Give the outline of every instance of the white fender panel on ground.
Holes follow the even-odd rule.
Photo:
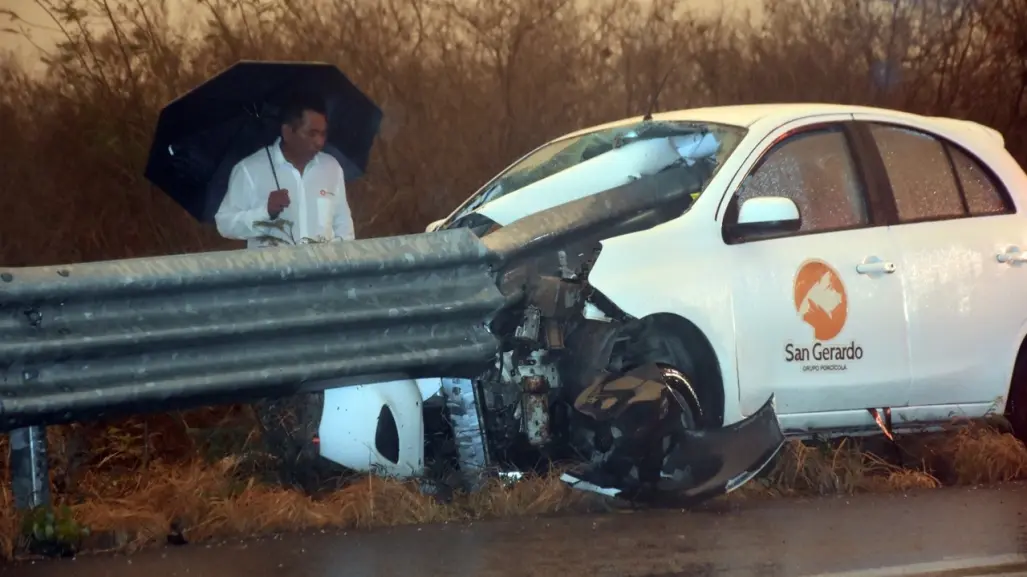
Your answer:
[[[442,379],[435,377],[431,378],[424,378],[416,379],[417,385],[421,393],[422,400],[426,401],[440,392],[442,387]]]
[[[383,476],[414,477],[422,475],[424,456],[424,425],[422,399],[432,396],[431,379],[423,379],[424,383],[411,379],[326,389],[324,395],[324,407],[319,430],[320,452],[322,457],[356,471],[370,471]]]

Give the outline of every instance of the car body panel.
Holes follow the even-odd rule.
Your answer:
[[[401,379],[392,381],[327,389],[324,392],[324,406],[318,433],[320,453],[322,457],[351,469],[361,471],[374,471],[385,476],[403,478],[422,474],[424,466],[424,428],[423,405],[424,393],[415,379]],[[394,443],[392,448],[398,454],[390,455],[390,449],[382,449],[379,429],[385,429],[386,443]]]
[[[873,434],[885,426],[869,409],[887,409],[893,431],[925,430],[956,417],[975,418],[1001,409],[1008,394],[1013,362],[1027,333],[1027,308],[1015,297],[1027,283],[1027,263],[999,262],[997,255],[1013,246],[1027,252],[1027,229],[1021,212],[1027,176],[1005,149],[1001,133],[974,122],[847,105],[798,103],[716,107],[653,114],[653,120],[710,122],[743,127],[748,131],[693,204],[682,215],[647,229],[602,240],[600,253],[588,273],[588,283],[622,312],[635,318],[669,314],[689,320],[707,337],[718,359],[725,394],[724,425],[737,423],[756,413],[773,394],[781,427],[789,436]],[[917,129],[950,141],[985,162],[1010,193],[1015,213],[911,224],[876,220],[861,228],[729,244],[723,229],[730,199],[762,155],[781,139],[803,129],[827,123],[860,126],[867,122],[882,122]],[[863,355],[843,371],[806,370],[784,362],[784,345],[809,340],[814,329],[798,315],[795,289],[797,270],[812,258],[828,263],[840,277],[848,298],[846,324],[835,340],[860,345]],[[474,209],[503,226],[536,212],[620,185],[643,172],[648,160],[660,158],[656,145],[641,143],[603,156],[617,161],[603,166],[595,158]],[[546,143],[642,121],[638,117],[587,128]],[[447,217],[428,226],[432,231],[460,212],[469,201],[531,153],[507,167]],[[893,263],[895,273],[859,274],[856,267],[877,262]],[[407,385],[389,385],[420,401],[433,386]],[[880,176],[880,169],[861,156],[862,177]],[[859,142],[859,155],[867,154],[867,142]]]
[[[684,117],[720,122],[736,121],[749,127],[750,133],[689,213],[676,220],[646,231],[604,241],[602,256],[590,275],[590,282],[615,304],[631,314],[645,316],[664,313],[676,314],[695,322],[714,342],[714,350],[733,352],[720,363],[726,387],[730,388],[728,376],[741,377],[752,358],[744,354],[745,344],[757,345],[765,337],[753,328],[761,323],[753,317],[754,326],[746,326],[737,313],[706,321],[693,309],[715,310],[704,297],[694,297],[689,301],[704,303],[697,307],[683,306],[675,299],[651,293],[665,290],[680,291],[684,279],[673,279],[679,268],[668,274],[672,277],[660,285],[645,282],[648,269],[659,268],[659,264],[637,256],[646,253],[645,246],[668,246],[676,236],[689,236],[689,246],[710,249],[710,244],[699,241],[700,235],[689,225],[719,193],[722,207],[767,145],[791,130],[820,123],[853,120],[885,121],[917,128],[948,138],[979,156],[985,156],[999,178],[1010,188],[1027,189],[1024,173],[1004,148],[1001,135],[992,129],[972,122],[943,118],[935,118],[856,107],[801,107],[801,119],[783,123],[776,106],[725,111],[725,116],[692,111],[666,117],[676,119]],[[732,403],[728,400],[725,422],[739,419],[753,411],[761,403],[760,393],[772,390],[777,395],[780,419],[787,430],[805,431],[876,427],[863,406],[893,407],[904,421],[945,420],[954,414],[981,416],[1005,394],[1009,384],[1010,368],[1024,334],[1005,327],[1002,331],[1002,342],[1014,342],[1006,362],[985,370],[980,361],[968,362],[958,371],[950,370],[948,392],[924,390],[925,384],[940,374],[936,364],[920,363],[917,389],[913,388],[912,362],[909,357],[905,308],[908,304],[907,289],[891,287],[885,311],[879,296],[875,296],[869,314],[882,314],[891,325],[881,333],[889,335],[892,361],[874,368],[876,388],[845,398],[826,393],[812,396],[823,400],[793,405],[789,403],[787,379],[779,377],[752,388],[736,384],[740,399],[735,414],[730,411]],[[900,255],[899,240],[892,229],[897,227],[872,228],[842,233],[853,237],[850,241],[861,245],[859,238],[875,237],[882,243],[880,251]],[[694,250],[703,255],[700,262],[689,262],[688,271],[698,271],[704,287],[717,292],[724,282],[707,274],[710,260],[719,260],[701,250]],[[738,267],[738,279],[755,291],[764,291],[768,279],[765,272]],[[985,217],[996,222],[1004,221],[1017,230],[1009,244],[1022,246],[1025,230],[1017,214]],[[943,230],[934,232],[946,238],[945,230],[967,226],[981,228],[976,218],[927,224]],[[983,389],[966,386],[969,376],[978,371],[992,384]],[[981,347],[975,345],[961,355],[965,359],[980,359]],[[926,339],[934,334],[926,324],[910,339]],[[1007,318],[1006,324],[1019,327],[1025,318],[1022,312]],[[628,279],[637,274],[643,275],[636,281],[647,289],[641,295]],[[754,375],[767,375],[767,366],[751,366]],[[925,340],[920,354],[925,355],[935,343]],[[701,235],[706,239],[719,237],[719,231],[707,231]],[[727,166],[745,156],[744,160],[732,172]],[[811,235],[810,241],[824,243],[823,235]],[[732,173],[732,182],[720,187],[726,174]],[[987,331],[988,323],[977,322],[978,331]],[[858,409],[844,410],[845,403],[857,403]],[[734,258],[723,255],[722,263],[735,262]],[[783,279],[777,284],[790,285],[790,279]],[[963,234],[961,243],[975,235]],[[735,331],[739,334],[738,344],[733,343]],[[1001,348],[1000,343],[991,340],[990,345]],[[826,241],[831,247],[845,244]],[[995,299],[985,298],[980,302],[993,303]],[[910,264],[908,256],[903,258],[907,269]],[[892,378],[885,376],[897,371],[899,375]],[[795,237],[773,241],[800,240]],[[870,398],[872,404],[858,402]],[[745,395],[751,395],[748,407]],[[721,209],[716,218],[724,217]],[[987,251],[977,250],[979,256]]]
[[[853,407],[879,406],[900,407],[908,403],[910,381],[905,308],[901,284],[885,275],[860,275],[855,269],[866,257],[894,258],[895,248],[891,239],[879,226],[821,234],[797,235],[736,245],[722,245],[725,262],[732,262],[735,305],[740,406],[742,415],[751,413],[762,402],[758,397],[769,390],[776,393],[781,415],[838,412]],[[817,260],[841,281],[843,298],[835,312],[846,315],[840,333],[825,340],[814,338],[813,325],[803,322],[796,294],[799,270],[814,272],[822,267]],[[765,138],[756,145],[722,196],[721,207],[737,191],[756,164],[779,141],[808,129],[837,126],[852,119],[852,114],[812,114],[792,122],[764,126]],[[834,362],[800,357],[804,354],[818,358],[825,344],[853,348],[862,358]],[[724,215],[721,211],[718,222],[723,223]],[[777,335],[767,336],[768,329]]]
[[[888,114],[863,112],[853,116],[857,121],[914,130],[955,145],[972,159],[987,166],[1007,190],[1015,212],[1009,213],[897,224],[889,228],[902,256],[898,275],[903,280],[909,314],[912,378],[911,405],[928,406],[955,403],[976,403],[1005,396],[1010,383],[1011,369],[1022,341],[1023,314],[1009,314],[1009,308],[995,304],[1005,302],[1027,282],[1027,266],[999,262],[997,256],[1009,248],[1027,249],[1027,221],[1019,210],[1022,191],[1027,189],[1027,176],[1005,148],[1001,134],[978,124],[952,119],[891,118]],[[1009,342],[1015,343],[1015,348],[1007,353]]]

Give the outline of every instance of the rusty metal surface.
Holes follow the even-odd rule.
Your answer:
[[[20,269],[0,269],[0,425],[3,429],[99,417],[111,411],[145,412],[177,406],[291,394],[301,390],[315,390],[322,379],[406,372],[412,375],[459,372],[459,368],[492,359],[499,344],[486,328],[486,322],[506,304],[487,265],[487,250],[467,229],[301,247],[236,251]]]

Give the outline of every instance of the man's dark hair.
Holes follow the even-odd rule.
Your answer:
[[[298,93],[293,95],[287,102],[282,111],[281,120],[281,124],[288,124],[294,127],[301,122],[305,111],[312,111],[327,116],[326,106],[324,100],[315,95],[306,93]]]

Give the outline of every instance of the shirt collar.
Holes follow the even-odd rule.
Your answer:
[[[281,145],[282,138],[279,136],[271,146],[271,153],[275,166],[282,166],[290,164],[282,152]],[[316,166],[319,162],[322,153],[318,153],[314,157],[308,164],[306,168]]]

